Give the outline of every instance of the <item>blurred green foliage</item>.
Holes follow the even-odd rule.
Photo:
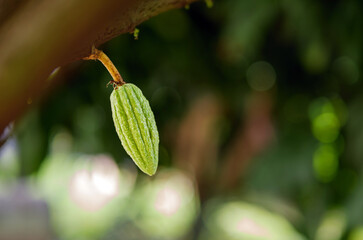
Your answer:
[[[14,124],[14,133],[0,151],[0,191],[18,178],[35,178],[34,189],[48,201],[56,234],[63,239],[283,239],[339,239],[359,240],[363,238],[363,146],[363,86],[361,70],[363,66],[363,2],[359,0],[288,1],[284,0],[215,0],[213,8],[207,8],[203,2],[192,4],[189,9],[173,10],[155,17],[139,26],[138,41],[131,34],[119,36],[101,47],[115,64],[125,80],[138,86],[149,100],[155,116],[160,134],[160,169],[178,168],[174,150],[179,127],[198,98],[207,94],[215,95],[223,107],[216,129],[217,172],[222,172],[226,153],[248,118],[250,109],[258,106],[249,106],[249,96],[267,95],[272,109],[270,115],[274,133],[268,144],[252,156],[237,185],[229,191],[219,189],[213,184],[199,184],[198,179],[185,180],[171,188],[181,191],[167,195],[183,207],[172,219],[156,211],[157,191],[164,182],[163,173],[152,180],[138,176],[136,183],[124,197],[115,199],[99,213],[85,213],[72,204],[67,194],[67,177],[74,173],[80,155],[92,156],[103,153],[112,156],[122,171],[129,171],[131,161],[121,146],[112,122],[109,98],[112,89],[104,87],[111,78],[100,63],[84,62],[64,67],[53,80],[65,80],[41,101],[31,103],[29,112]],[[238,219],[238,215],[247,216],[247,220]],[[198,192],[208,193],[199,199]],[[137,176],[133,168],[129,176]],[[57,154],[66,154],[61,160]],[[193,197],[185,203],[185,197]],[[188,186],[187,181],[196,181]],[[56,188],[56,182],[63,183]],[[78,220],[83,226],[76,225]]]

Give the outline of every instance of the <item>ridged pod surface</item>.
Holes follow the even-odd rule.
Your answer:
[[[113,120],[118,135],[124,148],[135,163],[143,172],[151,176],[155,174],[158,164],[159,136],[154,116],[148,101],[144,96],[139,88],[133,84],[127,83],[113,90],[112,94],[110,96]]]

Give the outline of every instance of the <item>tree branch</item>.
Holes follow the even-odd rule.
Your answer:
[[[10,122],[20,115],[25,110],[27,99],[39,96],[43,91],[46,79],[53,69],[61,65],[80,59],[89,55],[93,44],[97,46],[123,33],[132,32],[137,25],[153,16],[170,9],[182,7],[197,0],[111,0],[107,1],[91,0],[73,0],[69,1],[57,0],[0,0],[1,7],[0,16],[2,20],[0,28],[0,131]],[[11,11],[11,16],[5,12]]]

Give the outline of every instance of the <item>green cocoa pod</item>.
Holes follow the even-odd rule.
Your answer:
[[[110,96],[113,120],[118,135],[124,148],[135,163],[143,172],[151,176],[155,174],[158,164],[159,136],[153,113],[151,109],[148,101],[143,95],[140,89],[133,84],[127,83],[113,90],[112,94]]]

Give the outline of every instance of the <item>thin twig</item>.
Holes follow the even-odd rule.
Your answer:
[[[125,82],[120,74],[117,69],[112,62],[104,52],[94,47],[96,46],[92,46],[92,51],[90,56],[83,58],[86,60],[99,60],[106,68],[112,77],[113,79],[112,83],[118,85],[116,86],[121,86],[125,84]]]

